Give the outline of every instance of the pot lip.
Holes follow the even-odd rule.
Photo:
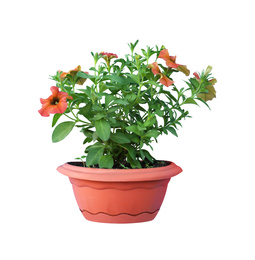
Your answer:
[[[152,168],[132,169],[111,169],[91,168],[87,168],[71,165],[66,163],[58,167],[57,171],[69,177],[78,179],[83,180],[95,181],[108,182],[121,182],[144,181],[148,181],[168,179],[182,172],[182,169],[174,163],[170,161],[165,161],[170,164],[166,166]]]

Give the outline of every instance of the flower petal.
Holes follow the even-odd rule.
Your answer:
[[[69,71],[68,74],[70,74],[73,78],[77,73],[79,71],[81,71],[81,66],[80,65],[78,66],[74,69]]]
[[[166,86],[167,87],[168,87],[174,83],[173,81],[169,79],[166,75],[162,74],[161,75],[160,83]]]
[[[176,56],[170,56],[168,51],[167,49],[163,49],[160,53],[158,57],[159,58],[163,58],[161,59],[165,60],[167,66],[172,68],[176,68],[181,65],[179,64],[174,63],[176,62]]]
[[[215,88],[211,85],[207,85],[209,86],[206,86],[206,91],[207,89],[208,93],[203,92],[198,94],[197,97],[205,101],[205,102],[209,100],[213,100],[211,99],[216,98],[216,92]]]
[[[153,74],[156,75],[161,73],[160,69],[157,62],[153,62],[152,64],[148,65],[148,68],[151,68]]]
[[[185,65],[179,65],[177,68],[178,71],[182,72],[187,76],[189,76],[190,72],[187,68],[187,66]]]
[[[41,116],[47,117],[51,115],[50,114],[48,107],[49,109],[50,103],[46,103],[48,104],[44,104],[40,110],[37,111],[41,114]]]
[[[55,113],[59,113],[63,114],[67,108],[68,105],[66,101],[61,101],[56,105],[55,104],[54,108],[52,108],[52,112],[50,113],[57,114]]]
[[[67,75],[69,73],[66,72],[62,72],[60,76],[60,79],[64,79]]]
[[[158,57],[159,58],[161,58],[165,60],[169,59],[169,54],[167,49],[163,49],[163,51],[162,49]]]
[[[116,54],[112,53],[105,52],[101,52],[99,53],[103,56],[106,56],[110,59],[114,58],[118,58],[118,56]]]
[[[52,95],[53,97],[57,97],[59,92],[59,88],[55,86],[53,86],[49,89],[52,91]],[[49,99],[51,97],[50,95]]]

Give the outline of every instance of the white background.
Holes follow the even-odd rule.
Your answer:
[[[255,47],[254,32],[254,6],[252,0],[234,1],[185,1],[112,1],[49,1],[4,1],[1,5],[0,75],[1,79],[1,150],[0,215],[0,258],[4,260],[77,259],[162,259],[185,260],[236,259],[255,260],[255,220],[254,204],[255,199],[254,140],[254,100],[255,92],[254,73]],[[55,170],[57,166],[82,154],[84,148],[81,144],[83,137],[75,130],[65,141],[55,144],[51,144],[51,118],[42,118],[37,111],[41,107],[39,97],[47,98],[50,94],[49,88],[55,83],[48,78],[59,69],[65,72],[81,64],[83,70],[87,70],[94,64],[89,52],[112,52],[122,56],[129,51],[127,43],[140,39],[138,49],[154,45],[165,45],[171,55],[177,55],[177,62],[188,66],[191,71],[199,71],[209,65],[213,66],[213,74],[217,79],[217,98],[210,103],[211,111],[204,106],[190,108],[193,118],[185,120],[177,138],[173,136],[159,137],[159,143],[154,145],[153,155],[159,159],[172,160],[183,168],[183,173],[171,179],[164,203],[156,219],[147,223],[122,225],[92,223],[84,219],[77,206],[68,179]]]

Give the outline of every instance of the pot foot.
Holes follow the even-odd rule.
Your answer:
[[[85,218],[90,221],[104,223],[114,223],[118,224],[131,223],[136,223],[145,222],[153,220],[156,216],[159,210],[160,209],[158,209],[153,212],[142,212],[138,214],[121,213],[116,215],[110,215],[106,213],[101,212],[97,213],[91,213],[85,210],[80,210]]]

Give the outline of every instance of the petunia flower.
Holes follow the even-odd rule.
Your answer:
[[[188,70],[186,65],[177,64],[176,61],[176,56],[170,56],[168,51],[167,49],[163,49],[163,51],[162,49],[158,57],[159,58],[163,58],[161,59],[165,60],[167,66],[171,68],[178,69],[176,70],[183,72],[187,77],[190,73],[190,71]]]
[[[62,72],[60,76],[60,79],[63,80],[70,75],[74,80],[74,78],[79,71],[81,71],[81,67],[80,65],[78,66],[74,69],[69,71],[70,72]],[[79,85],[83,85],[86,80],[86,78],[77,78],[79,79],[75,82]],[[89,73],[87,72],[83,72],[87,74]]]
[[[107,67],[110,72],[110,60],[113,58],[118,58],[118,56],[116,54],[112,53],[104,52],[100,52],[101,57],[106,61]]]
[[[161,72],[159,66],[157,62],[154,62],[147,67],[151,68],[153,74],[156,75],[160,75],[160,83],[168,87],[174,83],[172,80],[171,80],[165,75]]]
[[[108,59],[117,58],[119,57],[115,54],[106,52],[100,52],[100,56],[101,54],[103,58],[106,59],[107,58]]]
[[[70,96],[67,96],[69,95],[65,92],[63,92],[59,91],[58,87],[54,86],[53,86],[49,89],[52,91],[52,95],[51,95],[46,99],[42,99],[41,97],[40,101],[42,105],[42,108],[39,110],[38,111],[41,115],[42,116],[47,117],[51,114],[55,114],[58,113],[63,114],[65,111],[68,105],[66,99],[74,99]]]
[[[167,66],[173,68],[177,68],[177,67],[181,65],[179,64],[177,64],[176,61],[176,56],[170,56],[168,51],[167,49],[163,49],[163,51],[162,49],[158,57],[159,58],[163,58],[161,59],[165,60]]]

